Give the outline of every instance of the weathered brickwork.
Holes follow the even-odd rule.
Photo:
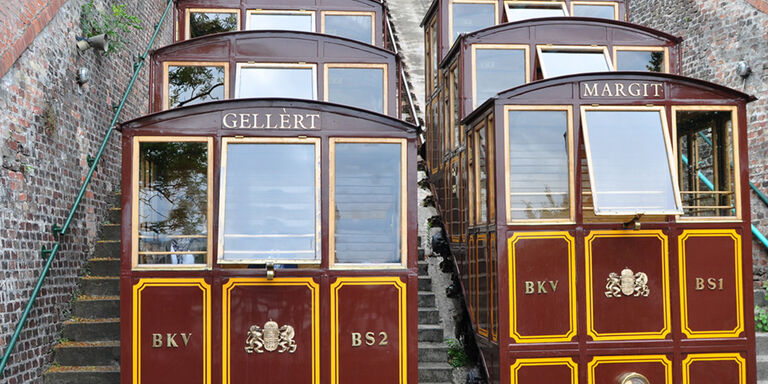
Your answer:
[[[714,82],[757,96],[759,100],[748,105],[750,160],[749,168],[751,181],[764,193],[768,192],[768,15],[765,0],[632,0],[630,4],[630,21],[683,37],[683,75]],[[759,242],[753,241],[753,256],[755,284],[759,285],[768,278],[768,254]],[[768,208],[752,193],[752,212],[753,222],[763,234],[768,234]],[[745,80],[735,72],[738,61],[747,61],[753,73]]]
[[[79,34],[80,9],[85,0],[68,0],[0,80],[0,351],[4,352],[44,263],[40,255],[41,246],[52,246],[51,224],[62,224],[87,172],[87,155],[94,156],[112,117],[112,105],[119,102],[133,72],[134,58],[143,51],[166,4],[166,0],[96,0],[97,6],[109,7],[116,3],[127,3],[129,11],[140,18],[144,29],[130,33],[130,45],[123,51],[108,56],[92,51],[79,53],[75,47],[75,36]],[[120,141],[118,132],[111,140],[70,230],[32,311],[1,382],[12,384],[42,382],[41,374],[50,360],[47,356],[58,337],[59,325],[76,290],[76,283],[86,257],[93,248],[99,226],[112,199],[112,192],[120,187]],[[129,99],[121,121],[147,113],[148,80],[145,67]],[[171,43],[171,17],[166,20],[155,47]],[[82,86],[78,85],[76,74],[79,67],[90,69],[91,81]],[[43,7],[44,1],[32,1]],[[7,40],[15,36],[2,35]]]
[[[4,22],[0,24],[0,35],[4,37],[0,42],[0,77],[6,72],[40,32],[50,21],[66,0],[6,0],[0,6],[0,15]]]

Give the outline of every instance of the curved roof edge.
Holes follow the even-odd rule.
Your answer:
[[[665,39],[679,43],[683,41],[682,37],[677,36],[638,24],[631,23],[623,21],[598,18],[580,17],[569,16],[567,17],[555,17],[537,18],[500,24],[474,31],[465,35],[468,38],[486,34],[497,29],[525,27],[546,24],[555,21],[560,22],[564,21],[575,22],[588,22],[592,24],[605,24],[633,29],[638,30],[665,38]]]
[[[475,118],[481,111],[486,109],[490,105],[501,99],[509,99],[518,95],[557,85],[587,81],[632,79],[633,78],[651,80],[655,79],[659,81],[672,81],[691,84],[693,86],[704,88],[731,95],[735,98],[739,99],[743,99],[747,102],[758,100],[755,96],[747,94],[738,90],[714,83],[694,78],[665,73],[651,72],[599,72],[597,73],[585,73],[556,77],[537,81],[525,84],[502,91],[495,96],[487,99],[461,121],[462,125]]]
[[[240,109],[250,107],[268,107],[281,108],[292,107],[322,110],[326,112],[349,116],[351,118],[375,121],[392,126],[407,132],[418,133],[418,127],[413,124],[387,115],[351,106],[315,100],[284,98],[239,98],[208,102],[161,111],[145,115],[119,124],[118,128],[120,129],[162,121],[169,120],[189,115],[217,112],[230,109]]]
[[[285,36],[298,35],[319,40],[323,39],[343,42],[357,46],[360,50],[373,50],[396,57],[398,56],[393,52],[380,47],[355,40],[343,37],[320,33],[300,31],[272,30],[243,30],[241,31],[234,31],[211,34],[180,41],[167,45],[152,51],[152,55],[162,54],[167,51],[184,49],[184,46],[204,41],[212,42],[219,41],[223,41],[232,36],[236,38],[243,37],[258,37],[260,36],[266,38],[274,36]]]

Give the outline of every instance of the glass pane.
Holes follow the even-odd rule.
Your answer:
[[[476,132],[476,142],[475,140],[476,150],[477,180],[478,186],[478,219],[477,223],[480,224],[488,222],[488,166],[487,162],[488,158],[487,151],[487,129],[484,127]]]
[[[249,18],[248,29],[253,30],[286,30],[297,31],[314,32],[313,23],[313,16],[310,14],[284,14],[262,13],[250,13]]]
[[[335,259],[337,263],[401,263],[401,206],[402,202],[401,189],[401,145],[386,143],[337,143],[335,147]]]
[[[510,219],[515,220],[546,219],[566,219],[570,217],[568,147],[568,116],[566,111],[508,111],[509,128],[509,141]]]
[[[617,53],[617,71],[639,71],[664,72],[664,52],[660,51],[625,51],[619,50]]]
[[[242,67],[238,74],[238,98],[265,97],[279,97],[309,99],[315,99],[313,68],[286,68],[264,67]]]
[[[208,202],[207,189],[207,171],[208,163],[206,143],[192,142],[141,142],[139,146],[138,183],[138,242],[138,264],[205,264],[207,249],[207,206]]]
[[[233,31],[238,31],[238,16],[236,12],[230,13],[208,12],[190,12],[189,29],[190,38],[193,38],[210,34]]]
[[[541,65],[547,78],[582,73],[611,71],[605,55],[602,51],[594,52],[559,50],[543,50],[540,59]]]
[[[690,216],[735,216],[735,198],[733,154],[732,117],[730,111],[677,111],[678,161],[680,172],[680,183],[685,215]]]
[[[325,15],[325,33],[332,35],[343,37],[363,42],[369,44],[373,44],[372,37],[372,16],[368,15]]]
[[[452,41],[456,40],[461,33],[468,33],[495,25],[495,4],[461,3],[453,3],[453,32]]]
[[[383,69],[377,68],[328,68],[328,89],[329,101],[336,103],[345,104],[381,113],[384,113],[384,93],[383,89],[384,83],[383,77],[384,73]]]
[[[573,16],[586,17],[600,18],[614,20],[615,18],[615,9],[613,5],[573,5]]]
[[[460,109],[460,101],[459,80],[460,78],[457,64],[451,71],[451,106],[452,110],[451,123],[453,146],[455,148],[460,146],[461,137],[460,120],[461,122]]]
[[[225,91],[225,71],[224,66],[168,66],[168,108],[172,108],[197,104],[205,102],[222,100],[226,98]]]
[[[316,259],[316,227],[315,146],[311,144],[230,144],[226,146],[227,152],[225,206],[225,217],[223,225],[224,253],[218,256],[225,260],[273,260],[278,259],[303,260]]]
[[[525,51],[520,49],[476,49],[476,96],[474,102],[475,105],[479,105],[489,98],[493,97],[499,92],[525,83]]]
[[[654,214],[679,212],[675,196],[660,111],[605,111],[587,111],[586,116],[588,131],[587,139],[591,149],[590,165],[593,176],[591,183],[595,205],[595,214]]]
[[[537,18],[554,17],[563,17],[567,15],[561,5],[535,5],[509,4],[506,10],[506,14],[508,22],[513,22]]]

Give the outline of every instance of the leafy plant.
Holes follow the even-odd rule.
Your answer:
[[[757,332],[768,332],[768,310],[759,306],[755,306],[755,326]]]
[[[463,346],[460,342],[454,339],[446,339],[445,342],[449,346],[448,355],[448,363],[453,367],[462,367],[466,365],[467,361],[467,356]]]
[[[105,55],[118,51],[127,45],[128,41],[128,33],[133,29],[142,30],[141,19],[126,12],[126,4],[114,5],[111,8],[111,12],[97,9],[93,0],[91,0],[82,6],[81,11],[81,28],[85,38],[105,33],[109,42]]]

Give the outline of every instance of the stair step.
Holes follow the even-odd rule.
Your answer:
[[[441,324],[418,324],[418,342],[442,342],[444,339],[444,331]]]
[[[430,292],[432,289],[432,282],[430,277],[419,276],[418,279],[418,291],[425,291]]]
[[[435,296],[433,293],[427,292],[418,292],[418,306],[421,307],[435,307]]]
[[[101,365],[103,366],[116,365],[120,364],[120,345],[119,341],[99,341],[97,342],[63,342],[54,347],[54,363],[59,365],[70,366],[84,366]]]
[[[420,342],[418,345],[418,362],[447,362],[448,358],[448,346],[441,342]]]
[[[120,240],[121,224],[102,224],[101,228],[100,239],[105,240]]]
[[[120,191],[117,191],[109,195],[110,199],[106,201],[108,203],[110,207],[120,207],[121,205],[121,201],[122,195]]]
[[[116,295],[114,296],[80,296],[73,304],[72,313],[74,317],[90,319],[101,319],[116,318],[120,316],[120,297]]]
[[[116,207],[112,207],[108,209],[107,218],[108,223],[113,223],[117,224],[122,222],[121,221],[122,209],[118,206]]]
[[[94,258],[120,258],[120,248],[121,244],[119,240],[98,240],[96,244],[93,255]]]
[[[117,296],[120,294],[119,285],[119,277],[103,277],[88,276],[81,278],[80,287],[84,295],[91,296]]]
[[[418,316],[419,324],[439,324],[439,313],[437,308],[432,307],[430,308],[418,308]]]
[[[72,341],[112,341],[120,339],[120,318],[96,319],[98,320],[78,318],[65,321],[62,328],[62,338]]]
[[[119,276],[120,268],[120,258],[92,258],[88,260],[87,265],[88,270],[91,276]]]
[[[428,272],[428,267],[429,263],[425,261],[419,261],[418,264],[418,275],[421,276],[427,276]]]
[[[53,366],[44,373],[43,384],[120,384],[120,371],[119,366]]]
[[[768,380],[768,356],[764,355],[757,355],[756,360],[757,376],[758,380]]]
[[[452,380],[452,367],[446,362],[441,363],[437,362],[427,362],[421,363],[420,361],[418,371],[419,383],[432,382],[446,382],[450,383]]]

